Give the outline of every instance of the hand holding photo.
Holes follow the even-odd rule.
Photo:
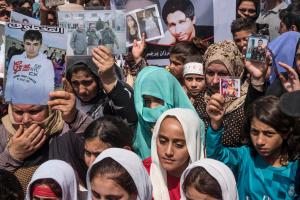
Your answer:
[[[220,94],[224,96],[225,97],[240,97],[240,90],[241,85],[240,83],[240,79],[234,78],[230,78],[230,77],[228,78],[221,78],[220,81]]]

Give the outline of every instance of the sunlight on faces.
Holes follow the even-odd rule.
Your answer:
[[[97,95],[98,91],[96,80],[94,78],[92,74],[87,71],[80,70],[75,73],[75,72],[72,73],[71,84],[73,89],[75,93],[81,101],[86,102],[87,102],[93,99]]]
[[[188,91],[192,96],[196,96],[202,91],[205,89],[205,80],[203,75],[195,74],[186,74],[184,78],[184,84],[186,87]]]
[[[21,124],[25,125],[25,129],[26,127],[28,128],[32,123],[33,122],[41,122],[47,118],[49,114],[48,110],[48,106],[35,105],[19,104],[14,104],[16,105],[12,105],[12,114],[13,118],[17,124]]]
[[[37,56],[41,47],[41,42],[37,40],[32,40],[26,39],[24,42],[24,48],[26,52],[27,57],[31,59]]]
[[[98,155],[105,150],[111,147],[112,146],[108,144],[103,142],[103,141],[98,138],[100,137],[96,137],[94,138],[86,139],[85,142],[84,153],[85,151],[84,156],[85,162],[88,167],[90,167]]]
[[[166,117],[162,122],[160,126],[159,133],[156,140],[157,152],[161,166],[171,175],[176,177],[180,177],[182,173],[189,164],[189,153],[186,144],[186,142],[182,126],[176,118],[170,117]]]
[[[281,153],[281,147],[284,139],[281,134],[270,126],[262,122],[255,117],[251,120],[251,123],[250,136],[254,147],[260,156],[261,156],[266,160],[273,160],[279,158],[279,157]]]
[[[188,187],[186,193],[187,200],[219,200],[215,198],[210,196],[210,195],[202,193],[196,190],[196,189],[193,184],[192,186]]]
[[[91,199],[96,200],[122,200],[136,200],[137,196],[136,194],[128,194],[128,192],[113,180],[105,176],[97,175],[92,179],[91,183],[91,187],[93,198]]]
[[[170,13],[167,17],[167,25],[170,32],[176,40],[177,41],[191,41],[195,35],[195,28],[194,26],[196,19],[194,16],[193,19],[187,18],[185,14],[181,11],[175,11],[174,13]]]
[[[239,16],[243,18],[243,16],[248,17],[254,17],[256,14],[256,10],[254,2],[248,1],[243,1],[239,6],[237,12]]]
[[[241,30],[243,31],[239,31],[235,33],[234,32],[233,39],[234,41],[238,48],[239,48],[240,52],[242,52],[243,48],[246,47],[247,47],[248,40],[249,36],[253,33],[249,30]]]
[[[225,78],[229,76],[229,72],[225,66],[225,65],[220,63],[216,63],[212,62],[208,67],[205,73],[206,85],[209,90],[213,93],[218,93],[219,91],[220,78]]]

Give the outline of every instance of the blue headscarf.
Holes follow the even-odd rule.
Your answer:
[[[278,63],[278,62],[282,62],[289,65],[290,66],[295,66],[295,57],[297,50],[298,44],[300,37],[300,33],[293,31],[288,32],[284,33],[269,43],[268,48],[271,51],[272,55],[273,63],[273,67],[276,67],[278,70],[278,72],[285,72],[285,69],[282,68]],[[276,77],[276,75],[273,69],[270,77],[271,83]]]
[[[134,96],[135,106],[138,117],[138,124],[133,146],[136,153],[143,159],[151,156],[151,138],[152,136],[151,129],[154,125],[162,113],[167,110],[173,108],[188,108],[193,110],[196,112],[193,106],[184,91],[182,87],[174,76],[165,69],[159,67],[151,66],[146,67],[139,73],[135,82],[134,91]],[[144,102],[143,95],[149,95],[160,99],[164,101],[164,105],[159,106],[155,108],[148,108],[144,106]]]

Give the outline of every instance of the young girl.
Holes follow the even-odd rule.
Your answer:
[[[91,167],[89,168],[87,176],[88,190],[88,200],[104,199],[107,200],[113,199],[124,200],[151,200],[152,188],[150,180],[148,175],[141,161],[136,154],[128,150],[116,148],[111,148],[102,152],[97,158]]]
[[[41,165],[35,172],[29,184],[27,189],[26,200],[46,199],[65,200],[77,200],[77,183],[74,171],[72,167],[64,161],[56,160],[49,160]]]
[[[151,154],[150,148],[151,146],[151,142],[152,130],[157,120],[163,112],[169,109],[174,108],[187,108],[194,109],[193,105],[192,105],[180,84],[173,75],[166,70],[160,67],[148,66],[143,69],[139,74],[135,82],[134,92],[134,96],[135,106],[138,117],[138,122],[137,129],[133,144],[135,152],[143,159],[148,158]]]
[[[206,142],[207,153],[208,157],[222,161],[231,168],[236,175],[239,195],[240,199],[293,199],[298,195],[295,190],[295,185],[296,173],[298,165],[298,160],[295,160],[299,154],[295,150],[297,145],[294,141],[294,120],[285,115],[280,111],[278,97],[267,96],[257,100],[252,104],[249,114],[250,126],[250,137],[252,144],[248,146],[243,146],[239,148],[227,148],[221,145],[221,137],[223,130],[222,124],[224,113],[224,98],[219,94],[215,94],[209,102],[207,106],[207,112],[211,120],[211,124],[207,131]]]
[[[150,178],[153,186],[153,196],[154,200],[180,200],[180,176],[189,164],[204,157],[204,123],[199,118],[196,112],[190,109],[176,108],[168,110],[162,114],[156,123],[152,137],[151,150],[151,157],[144,160],[144,165],[150,174]]]
[[[124,148],[130,150],[132,149],[133,132],[122,120],[115,117],[109,116],[105,116],[91,123],[86,129],[83,134],[84,138],[84,157],[86,165],[90,167],[96,158],[100,153],[106,149],[114,147],[117,148]]]
[[[202,159],[195,162],[188,166],[186,170],[182,174],[180,182],[181,188],[181,200],[197,200],[199,199],[216,200],[220,199],[225,200],[238,200],[238,196],[237,191],[235,178],[231,170],[224,164],[216,160],[210,159]]]

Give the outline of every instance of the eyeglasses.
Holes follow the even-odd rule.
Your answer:
[[[246,13],[247,12],[251,14],[255,14],[256,12],[256,10],[254,9],[248,9],[242,8],[237,10],[241,11],[239,12]]]

